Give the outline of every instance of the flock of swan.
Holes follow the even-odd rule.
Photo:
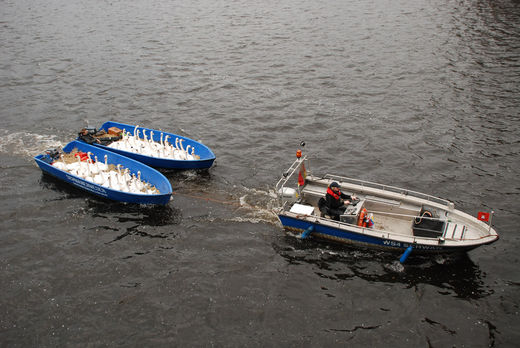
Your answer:
[[[157,194],[161,193],[156,188],[141,180],[141,174],[139,170],[136,175],[134,174],[130,175],[129,168],[123,169],[121,165],[114,166],[113,164],[107,164],[107,155],[104,156],[104,162],[98,160],[96,155],[93,161],[91,157],[92,153],[89,152],[85,154],[75,153],[76,161],[72,160],[71,163],[67,163],[63,154],[60,155],[60,159],[51,163],[56,168],[82,178],[87,181],[115,190],[131,193],[140,194]]]
[[[183,146],[184,139],[175,138],[175,145],[170,144],[168,141],[169,135],[166,135],[163,140],[163,133],[161,133],[159,142],[154,141],[154,133],[150,129],[150,133],[147,137],[146,129],[142,129],[143,138],[140,138],[139,130],[137,125],[134,130],[133,136],[130,132],[123,130],[122,137],[120,140],[113,142],[107,146],[112,148],[140,154],[153,157],[180,160],[194,160],[199,158],[199,156],[195,155],[195,148],[189,144],[185,149]]]

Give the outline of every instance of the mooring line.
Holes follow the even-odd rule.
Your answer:
[[[180,195],[191,198],[208,201],[221,204],[237,206],[239,207],[241,206],[239,202],[221,200],[209,197],[198,196],[190,194],[174,192],[173,191],[172,195]]]

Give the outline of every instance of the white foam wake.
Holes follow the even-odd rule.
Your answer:
[[[56,135],[45,135],[26,132],[17,132],[11,133],[5,129],[0,129],[0,153],[5,153],[17,156],[29,157],[33,157],[44,152],[49,149],[54,148],[60,148],[64,146],[62,142],[58,140]]]

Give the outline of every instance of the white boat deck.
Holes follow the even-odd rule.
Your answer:
[[[413,225],[412,219],[404,219],[395,217],[373,214],[374,229],[375,229],[403,235],[408,235],[413,236],[412,223]]]

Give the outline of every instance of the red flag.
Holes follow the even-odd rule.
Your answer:
[[[483,221],[488,222],[490,217],[490,214],[485,212],[478,212],[477,219]]]
[[[300,167],[300,170],[298,176],[298,186],[302,186],[305,184],[306,174],[306,170],[303,162]]]

